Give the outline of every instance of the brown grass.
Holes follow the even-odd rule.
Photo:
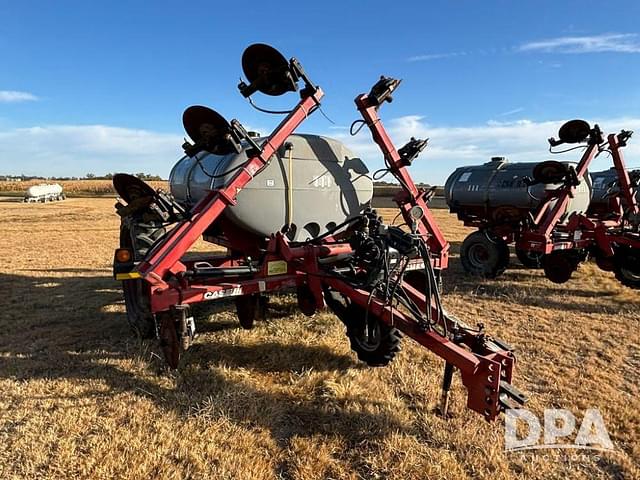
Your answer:
[[[435,356],[407,341],[399,358],[388,368],[371,369],[359,364],[351,353],[341,323],[327,312],[308,319],[298,312],[291,296],[273,298],[270,319],[249,332],[239,329],[233,312],[221,307],[215,312],[200,309],[199,336],[178,373],[165,370],[154,344],[141,344],[129,335],[119,287],[110,277],[111,254],[117,241],[118,222],[110,199],[73,199],[53,204],[0,203],[3,254],[0,272],[0,439],[0,478],[111,478],[312,479],[639,478],[640,444],[640,328],[640,295],[616,284],[612,276],[586,264],[566,286],[551,285],[539,272],[513,266],[500,281],[475,281],[463,275],[455,254],[445,278],[447,309],[469,322],[484,322],[489,331],[518,346],[520,361],[515,383],[531,395],[530,408],[540,415],[545,407],[565,407],[581,418],[586,408],[600,408],[617,452],[571,459],[572,451],[533,458],[521,453],[504,453],[502,422],[489,423],[464,408],[464,391],[457,376],[454,383],[452,418],[445,420],[433,414],[443,365]],[[467,230],[444,211],[436,212],[456,252]]]

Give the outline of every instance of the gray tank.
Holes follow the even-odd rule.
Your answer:
[[[618,175],[615,166],[607,170],[591,173],[592,185],[592,198],[588,213],[589,215],[598,216],[605,216],[615,212],[612,206],[614,197],[619,193],[618,184]],[[640,173],[638,170],[629,172],[631,178],[637,177]],[[636,188],[636,200],[640,202],[640,191]]]
[[[373,193],[373,183],[366,166],[342,144],[335,140],[315,135],[297,134],[289,137],[286,143],[270,161],[238,195],[236,205],[225,210],[225,217],[242,229],[261,236],[267,236],[290,224],[287,235],[291,241],[301,241],[318,236],[349,218],[357,215],[370,204]],[[245,150],[238,154],[216,155],[203,151],[192,157],[186,156],[179,160],[170,173],[170,189],[177,201],[187,208],[191,207],[210,190],[220,188],[236,173],[236,168],[248,160]],[[255,139],[259,145],[266,139]]]
[[[461,167],[455,170],[448,178],[445,185],[445,197],[451,211],[468,224],[487,225],[495,225],[518,222],[523,220],[540,205],[545,189],[557,188],[560,184],[538,184],[527,188],[524,177],[532,177],[534,167],[539,163],[510,163],[503,157],[494,157],[491,161],[482,165]],[[576,190],[575,196],[570,201],[562,220],[565,221],[572,212],[585,212],[589,205],[592,190],[588,173]],[[561,162],[568,165],[577,166],[575,162]]]

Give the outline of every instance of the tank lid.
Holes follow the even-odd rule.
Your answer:
[[[501,168],[501,165],[496,166],[494,164],[498,163],[502,164],[504,163],[508,163],[508,161],[506,157],[500,156],[493,156],[495,157],[491,157],[490,161],[484,164],[484,166],[490,166],[494,165],[492,168]]]

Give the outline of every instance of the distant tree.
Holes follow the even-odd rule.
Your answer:
[[[88,179],[95,179],[96,177],[96,175],[92,173],[87,173],[85,177]]]

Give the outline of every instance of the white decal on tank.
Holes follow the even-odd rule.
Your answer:
[[[314,187],[319,188],[329,188],[332,186],[331,177],[330,177],[326,175],[321,175],[323,176],[317,177],[315,178],[313,182],[314,183]]]

